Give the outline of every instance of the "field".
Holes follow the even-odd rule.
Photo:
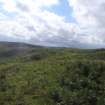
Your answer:
[[[105,105],[105,50],[103,49],[93,49],[95,50],[89,49],[81,49],[59,48],[50,48],[38,46],[34,46],[25,44],[13,43],[0,43],[0,105]]]

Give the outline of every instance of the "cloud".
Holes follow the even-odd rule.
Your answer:
[[[64,17],[58,16],[58,15],[43,9],[41,7],[54,5],[60,2],[57,0],[35,0],[37,1],[30,0],[26,0],[26,2],[18,0],[17,2],[11,3],[11,5],[15,4],[14,5],[13,11],[11,7],[11,11],[6,10],[4,7],[9,7],[10,3],[8,6],[8,4],[4,2],[3,8],[7,11],[12,13],[12,12],[17,14],[14,20],[1,21],[1,25],[2,24],[0,28],[1,32],[2,33],[6,34],[12,37],[17,37],[19,40],[19,38],[23,39],[24,42],[26,38],[27,40],[27,41],[31,42],[31,40],[33,37],[36,41],[36,39],[40,41],[40,40],[45,43],[46,40],[45,37],[50,40],[51,36],[57,36],[58,38],[62,37],[60,30],[63,29],[61,30],[67,31],[68,35],[72,31],[74,27],[71,25],[65,22],[65,21]],[[72,38],[72,35],[71,36]]]
[[[3,2],[3,7],[6,11],[11,12],[15,11],[16,7],[15,9],[15,4],[13,0],[1,0],[2,4]]]
[[[55,46],[59,46],[82,47],[86,47],[90,46],[90,47],[94,46],[94,47],[98,46],[103,47],[105,44],[105,23],[104,25],[105,21],[104,19],[105,15],[105,4],[104,0],[91,0],[93,1],[87,0],[68,0],[70,6],[73,10],[72,17],[74,17],[76,21],[77,22],[71,23],[66,21],[66,17],[64,16],[59,16],[59,15],[49,11],[44,8],[48,7],[50,8],[54,5],[58,5],[63,0],[1,0],[0,9],[0,19],[0,38],[1,40],[5,40],[5,38],[9,40],[25,42],[36,44]]]
[[[91,0],[93,1],[89,0],[69,0],[69,3],[71,7],[72,7],[74,12],[73,11],[73,16],[74,16],[78,23],[80,28],[84,35],[87,34],[86,36],[83,36],[83,38],[86,42],[94,44],[96,43],[101,44],[105,44],[105,19],[104,20],[105,16],[105,1],[103,0]],[[81,38],[81,35],[80,36]]]

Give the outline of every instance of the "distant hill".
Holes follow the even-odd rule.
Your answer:
[[[41,47],[42,46],[38,46],[30,44],[23,43],[13,42],[0,42],[0,49],[1,47],[4,48],[2,47],[6,48],[4,47],[8,48],[12,48],[16,49],[16,48],[20,49],[24,49],[37,47]]]
[[[21,55],[27,54],[29,52],[33,49],[38,48],[43,48],[41,46],[37,46],[29,44],[24,43],[10,42],[0,42],[0,57],[3,57],[1,58],[6,57],[4,58],[9,57]]]

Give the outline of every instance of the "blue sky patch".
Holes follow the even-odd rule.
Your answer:
[[[13,19],[16,15],[16,13],[14,12],[9,12],[4,9],[3,10],[3,5],[0,1],[0,13],[1,13],[6,16],[8,20],[11,19]]]
[[[72,6],[71,8],[67,0],[61,0],[59,4],[58,5],[54,5],[51,7],[46,8],[47,10],[56,14],[60,16],[64,16],[67,23],[68,22],[76,22],[75,18],[72,16],[72,11],[73,13]]]

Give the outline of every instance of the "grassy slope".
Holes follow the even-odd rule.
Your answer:
[[[68,49],[46,48],[36,47],[25,45],[20,45],[23,46],[22,50],[18,50],[17,43],[15,47],[8,46],[3,44],[0,48],[0,81],[0,105],[104,105],[105,101],[105,50],[86,50],[72,49]],[[14,49],[16,50],[14,54]]]

